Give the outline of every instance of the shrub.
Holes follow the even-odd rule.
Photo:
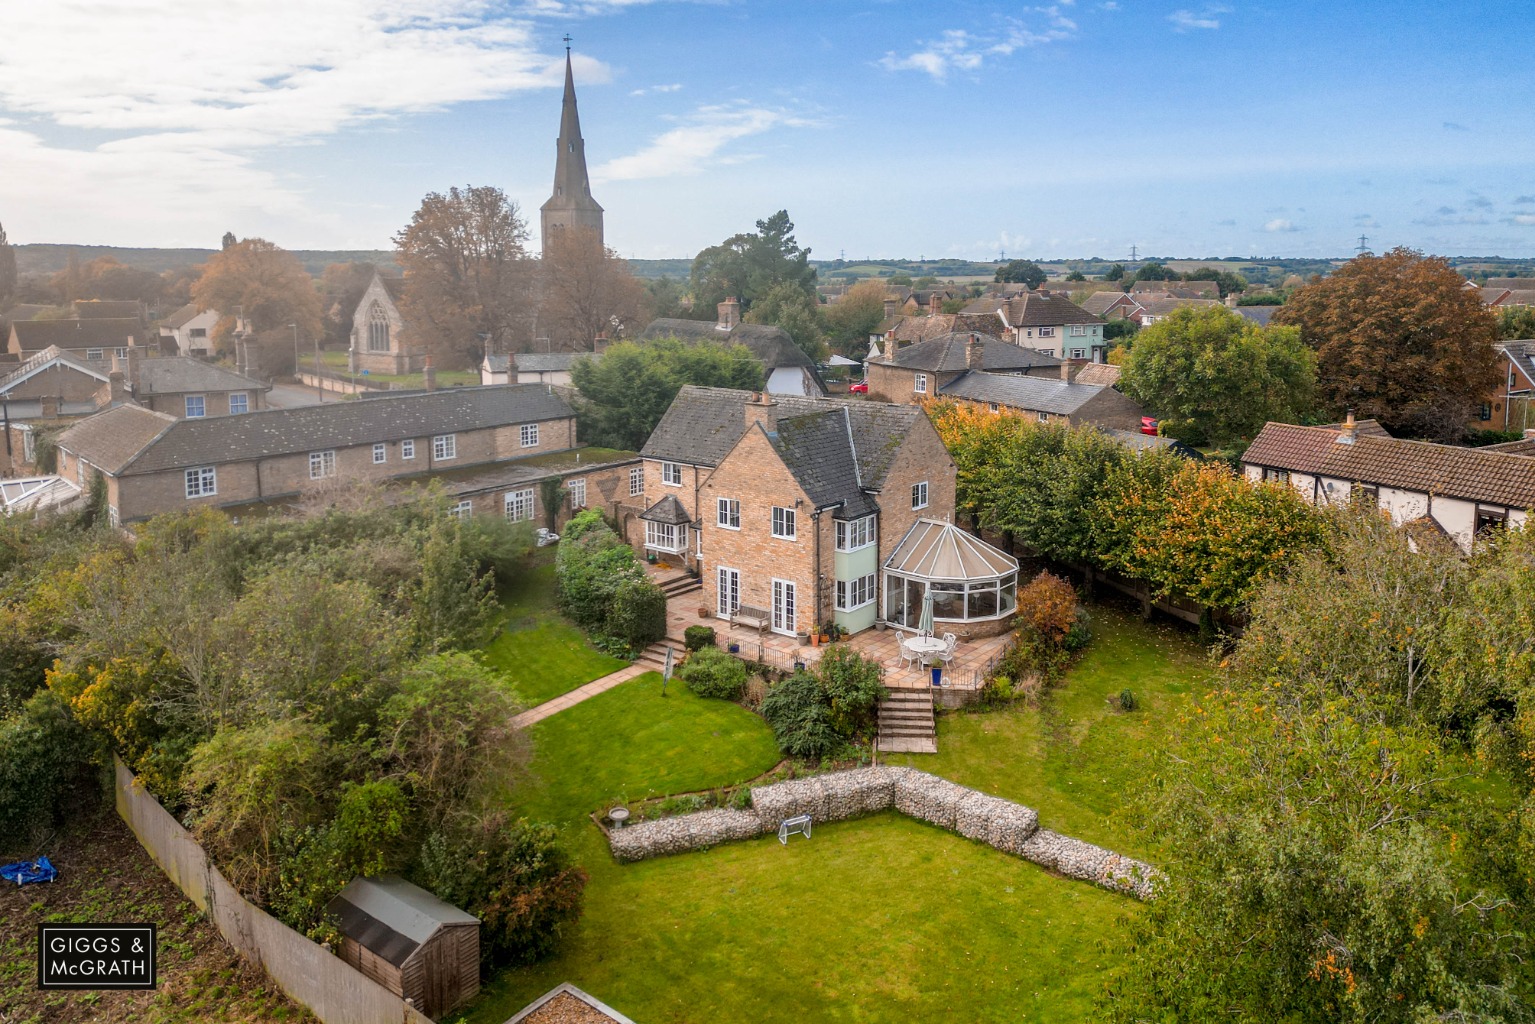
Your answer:
[[[711,627],[700,625],[687,626],[684,632],[684,641],[685,649],[689,652],[695,652],[716,645],[716,631]]]
[[[825,651],[816,672],[829,708],[832,725],[845,738],[869,731],[874,727],[876,708],[887,692],[881,680],[882,672],[879,663],[865,658],[848,646],[835,646]]]
[[[699,696],[734,701],[740,697],[747,678],[747,670],[744,662],[715,647],[706,647],[691,655],[681,669],[681,677],[690,690]]]
[[[1120,691],[1118,698],[1118,703],[1121,710],[1127,712],[1135,711],[1138,706],[1138,701],[1131,689],[1126,688]]]
[[[342,795],[334,818],[326,826],[287,830],[283,837],[278,884],[270,905],[282,921],[321,942],[336,939],[334,926],[324,920],[325,905],[355,877],[377,875],[399,869],[403,858],[402,840],[412,813],[406,796],[393,781],[380,781],[348,786]]]
[[[762,702],[761,713],[773,729],[779,746],[787,755],[816,761],[831,755],[842,747],[843,740],[833,725],[830,707],[819,679],[802,670],[793,674],[770,689]]]
[[[644,578],[622,580],[615,589],[613,602],[606,620],[606,631],[626,641],[632,650],[639,650],[664,637],[666,633],[666,595],[657,585]]]
[[[97,747],[85,729],[77,722],[65,700],[50,690],[41,690],[30,697],[15,716],[0,722],[0,850],[18,850],[31,844],[32,837],[60,821],[66,813],[78,806],[78,793],[90,783]]]
[[[632,551],[607,524],[597,510],[588,510],[572,518],[566,525],[556,559],[556,573],[559,607],[588,633],[627,636],[618,632],[611,623],[620,586],[627,581],[645,581],[644,570]],[[664,634],[664,598],[663,617],[656,639]]]
[[[423,845],[415,881],[448,902],[480,918],[482,969],[533,962],[553,952],[566,928],[580,918],[586,873],[572,864],[568,853],[559,843],[558,829],[550,824],[511,819],[502,811],[479,818],[461,818],[429,836]]]
[[[1078,600],[1075,590],[1068,582],[1047,572],[1041,572],[1029,583],[1017,591],[1017,611],[1020,620],[1029,624],[1042,638],[1059,646],[1077,621]]]

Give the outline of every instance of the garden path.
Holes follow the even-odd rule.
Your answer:
[[[515,716],[511,723],[518,728],[525,728],[552,715],[615,687],[652,669],[649,665],[636,664],[627,666],[536,706]]]

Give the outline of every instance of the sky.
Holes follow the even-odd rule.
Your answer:
[[[1524,100],[1535,91],[1535,3],[1067,0],[1047,4],[857,0],[50,0],[0,4],[0,219],[12,241],[212,249],[226,230],[296,249],[387,249],[427,193],[470,184],[498,186],[520,205],[537,245],[537,211],[551,189],[567,32],[570,36],[593,194],[606,209],[606,242],[628,258],[688,257],[784,208],[815,258],[1124,258],[1130,251],[1169,256],[1344,256],[1365,236],[1375,252],[1401,244],[1443,255],[1535,256],[1535,132]]]

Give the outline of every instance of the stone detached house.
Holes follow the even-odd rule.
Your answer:
[[[183,306],[159,323],[159,332],[162,348],[173,348],[176,353],[183,356],[208,356],[211,351],[211,334],[221,315],[217,310],[198,310],[195,304],[190,303]]]
[[[115,354],[126,358],[129,347],[143,347],[148,333],[140,318],[111,318],[102,317],[53,320],[12,321],[6,349],[13,356],[23,361],[48,348],[58,348],[84,360],[106,362]]]
[[[182,357],[138,360],[130,350],[126,368],[127,388],[135,401],[152,410],[184,418],[237,415],[266,409],[266,396],[272,385],[198,359]]]
[[[1249,480],[1285,483],[1319,506],[1358,500],[1375,505],[1390,516],[1393,524],[1442,534],[1469,553],[1481,533],[1523,524],[1535,502],[1535,458],[1519,453],[1532,447],[1521,441],[1494,449],[1474,449],[1393,438],[1372,421],[1353,422],[1352,416],[1345,424],[1317,427],[1267,423],[1243,455],[1243,472]]]
[[[508,386],[439,391],[228,416],[181,419],[133,404],[115,407],[76,423],[59,437],[59,474],[84,486],[94,471],[104,475],[113,519],[126,522],[200,505],[231,507],[289,500],[313,488],[355,481],[384,482],[430,478],[535,456],[567,452],[576,448],[574,412],[545,386]],[[521,500],[521,487],[503,511],[511,518],[532,518],[531,514],[512,515],[511,503]]]
[[[980,370],[1001,374],[1031,374],[1060,378],[1063,361],[1037,351],[1022,348],[992,336],[971,332],[945,334],[904,347],[886,351],[877,357],[872,355],[865,368],[870,393],[897,402],[917,402],[939,395],[945,386],[967,371]]]
[[[410,374],[421,369],[422,357],[409,350],[406,322],[399,308],[399,301],[405,286],[404,278],[385,277],[376,271],[362,295],[354,314],[349,350],[349,370],[356,375],[364,372],[394,375]]]
[[[728,389],[684,387],[643,449],[643,492],[625,519],[635,549],[646,550],[701,571],[704,603],[721,619],[759,611],[766,629],[792,636],[832,620],[852,632],[886,619],[910,628],[920,615],[907,598],[909,577],[926,570],[908,565],[907,558],[921,558],[933,545],[905,541],[952,532],[956,467],[923,410],[911,405],[831,399],[784,398]],[[990,611],[978,597],[973,629],[1004,628],[1013,606],[1012,590],[998,603],[999,576],[992,574]],[[1010,563],[1008,588],[1016,588],[1016,563],[996,551],[995,564]],[[958,586],[963,616],[965,581],[945,580],[943,586]],[[992,550],[967,535],[961,546]]]
[[[1061,423],[1073,426],[1090,425],[1121,431],[1139,431],[1144,412],[1141,406],[1112,387],[1077,383],[1059,379],[970,371],[959,376],[943,388],[940,396],[995,413],[1005,412],[1024,416],[1042,423]]]
[[[641,342],[670,337],[686,341],[744,345],[766,370],[766,389],[770,394],[788,396],[824,396],[826,389],[814,361],[797,346],[788,332],[776,326],[748,324],[741,321],[740,303],[733,297],[718,304],[716,323],[676,318],[659,318],[651,322],[637,338]]]

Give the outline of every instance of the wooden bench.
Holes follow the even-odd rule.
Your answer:
[[[770,614],[766,610],[739,605],[729,619],[732,626],[740,625],[754,627],[760,635],[770,624]]]

